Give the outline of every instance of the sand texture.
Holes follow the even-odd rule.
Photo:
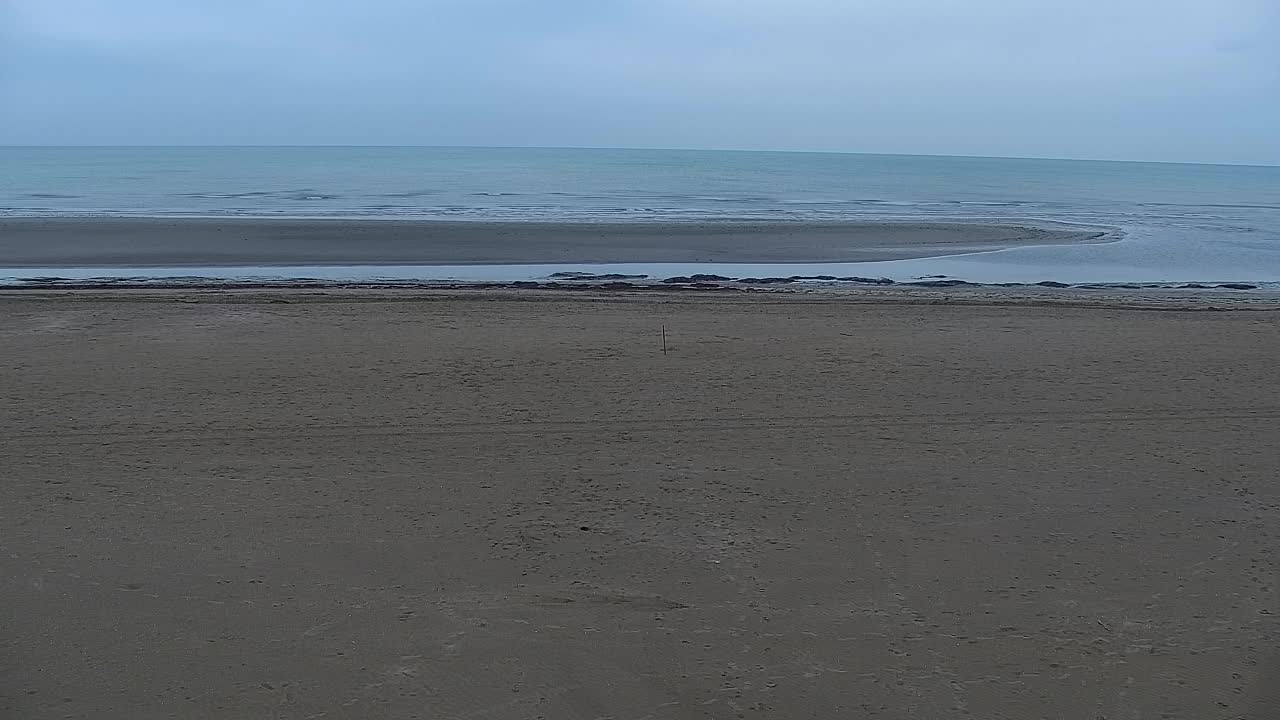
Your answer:
[[[936,223],[851,223],[829,224],[791,223],[539,223],[229,219],[0,218],[0,267],[134,266],[139,267],[301,265],[351,265],[724,262],[739,263],[857,262],[940,256],[1028,245],[1098,242],[1104,235],[1099,231],[1039,228],[1015,225]]]
[[[273,718],[696,719],[709,718],[1274,718],[1280,674],[1276,564],[1280,419],[1280,336],[1275,312],[1181,312],[1108,308],[876,305],[823,296],[266,293],[121,293],[105,296],[0,294],[0,515],[4,621],[0,628],[0,718]]]

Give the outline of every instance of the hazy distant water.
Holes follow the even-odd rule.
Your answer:
[[[1128,238],[1114,245],[1029,248],[943,260],[903,261],[892,267],[935,269],[980,280],[1062,277],[1068,280],[1280,280],[1280,168],[1105,162],[795,153],[535,149],[339,148],[263,148],[0,148],[0,216],[82,216],[86,215],[366,217],[586,221],[962,219],[1046,220],[1125,228]]]

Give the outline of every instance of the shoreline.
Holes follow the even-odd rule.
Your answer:
[[[635,263],[760,263],[783,264],[872,262],[953,256],[1040,245],[1094,244],[1116,240],[1121,234],[1113,229],[1061,229],[1029,223],[875,221],[850,223],[778,222],[604,223],[403,220],[135,218],[20,217],[0,219],[0,263],[9,268],[51,268],[300,266],[513,265],[555,264],[596,265]]]
[[[921,306],[1060,307],[1165,311],[1280,311],[1280,289],[1245,291],[1212,287],[1202,288],[1109,286],[1064,288],[1041,284],[992,286],[972,285],[950,286],[739,286],[708,284],[659,284],[639,285],[617,282],[597,284],[546,283],[308,285],[299,283],[204,285],[158,285],[128,286],[100,284],[11,287],[0,286],[0,303],[45,302],[53,304],[95,302],[257,305],[305,305],[319,303],[383,303],[488,302],[573,303],[600,305],[659,302],[724,304],[757,303],[768,306],[776,303],[813,305],[842,304],[869,306]]]
[[[205,275],[185,271],[220,270],[216,268],[130,268],[122,275],[101,275],[102,268],[43,268],[8,278],[0,267],[0,291],[121,289],[200,290],[280,289],[285,290],[494,290],[647,291],[670,290],[817,293],[840,293],[877,288],[904,291],[927,289],[979,289],[999,292],[1023,289],[1050,289],[1066,291],[1114,290],[1173,290],[1202,292],[1218,290],[1264,294],[1280,292],[1280,282],[1213,280],[1176,280],[1067,282],[1053,280],[982,282],[940,274],[892,278],[870,272],[866,275],[809,274],[805,275],[726,275],[695,272],[685,275],[609,272],[564,271],[508,276],[496,271],[491,277],[482,272],[474,276],[397,274],[344,276],[342,271],[372,269],[339,267],[336,273],[325,275],[326,268],[278,268],[289,272],[272,275],[270,267],[232,268],[243,272]],[[816,267],[841,270],[860,269],[857,264]],[[762,266],[776,271],[785,265]],[[442,270],[423,267],[407,270]]]

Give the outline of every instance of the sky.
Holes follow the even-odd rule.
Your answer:
[[[322,144],[718,148],[1280,164],[1280,0],[0,0],[0,144]]]

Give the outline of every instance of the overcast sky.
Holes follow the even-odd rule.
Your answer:
[[[723,148],[1094,158],[1280,164],[1280,0],[0,0],[0,144],[373,144]]]

